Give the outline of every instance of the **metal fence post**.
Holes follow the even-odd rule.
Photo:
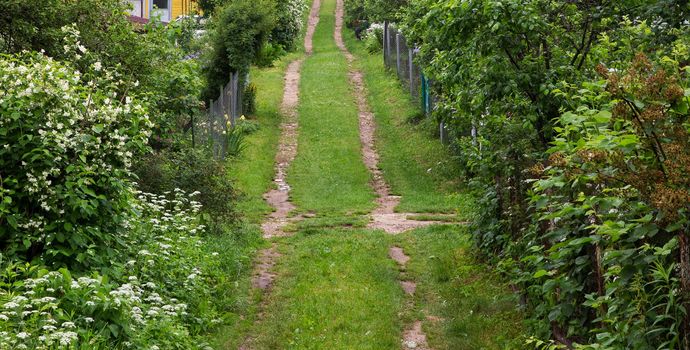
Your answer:
[[[388,48],[387,41],[388,26],[388,22],[384,21],[383,38],[382,37],[383,45],[383,54],[384,66],[387,67],[388,65],[388,56],[387,58],[388,52],[387,53]]]
[[[413,98],[414,99],[416,94],[415,91],[416,86],[414,78],[414,70],[413,57],[414,53],[412,48],[408,48],[409,68],[409,83],[411,98]]]
[[[440,125],[440,140],[442,144],[446,144],[448,142],[447,137],[447,133],[444,122],[441,122]]]
[[[400,75],[401,68],[400,51],[400,34],[399,32],[398,34],[396,30],[396,57],[397,70],[398,78]]]

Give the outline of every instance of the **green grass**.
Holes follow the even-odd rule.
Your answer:
[[[362,42],[357,41],[351,31],[347,30],[344,35],[347,46],[357,59],[356,66],[364,73],[370,107],[374,113],[377,124],[377,149],[381,157],[380,167],[394,194],[402,195],[402,200],[396,211],[405,212],[449,213],[456,211],[464,217],[469,217],[472,205],[471,197],[461,192],[457,168],[448,149],[439,142],[438,138],[434,137],[433,123],[423,123],[415,126],[407,121],[420,115],[420,109],[412,103],[408,93],[394,75],[385,70],[381,54],[369,55]]]
[[[521,313],[517,309],[518,302],[516,296],[496,274],[471,255],[471,244],[465,227],[458,226],[433,226],[404,234],[396,237],[399,245],[404,248],[411,259],[408,264],[407,277],[417,281],[416,305],[417,319],[425,319],[427,314],[443,319],[437,323],[427,320],[423,324],[432,348],[439,350],[512,349],[521,348],[521,335],[524,329]]]
[[[339,230],[327,231],[321,230],[306,234],[299,234],[287,240],[281,248],[284,258],[278,270],[279,279],[268,300],[266,319],[254,330],[258,337],[254,349],[293,349],[366,350],[399,349],[402,323],[397,316],[403,305],[403,293],[397,281],[398,273],[395,263],[387,257],[390,236],[362,230]]]
[[[314,36],[314,55],[307,59],[303,64],[300,91],[298,155],[288,172],[288,181],[293,187],[292,198],[297,207],[304,211],[315,212],[320,215],[343,215],[349,213],[361,213],[371,210],[374,206],[374,194],[369,185],[370,176],[361,158],[357,108],[349,85],[347,64],[345,58],[335,45],[333,37],[335,1],[323,1],[321,11],[321,19]]]

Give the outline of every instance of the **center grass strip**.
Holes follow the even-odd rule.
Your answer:
[[[399,349],[401,324],[397,314],[401,311],[403,293],[396,280],[398,272],[394,262],[388,258],[389,236],[362,230],[337,230],[331,231],[315,230],[308,234],[301,234],[288,239],[284,254],[285,259],[277,273],[281,276],[269,298],[267,308],[270,312],[255,334],[259,334],[255,349],[285,349],[374,350]]]
[[[335,215],[349,213],[365,213],[372,209],[375,196],[369,185],[370,175],[361,160],[357,106],[349,86],[347,61],[336,46],[333,40],[335,0],[328,0],[323,3],[321,11],[321,20],[316,30],[314,40],[314,55],[307,59],[303,65],[300,94],[298,154],[288,173],[288,181],[292,187],[292,199],[300,210]]]

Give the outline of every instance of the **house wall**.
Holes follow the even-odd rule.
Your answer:
[[[173,20],[180,16],[185,15],[193,15],[196,11],[196,3],[194,3],[190,0],[172,0],[172,20]]]

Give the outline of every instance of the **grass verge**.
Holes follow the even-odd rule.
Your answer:
[[[388,236],[363,230],[312,230],[287,239],[281,247],[284,259],[278,271],[280,277],[268,300],[266,318],[253,333],[259,335],[254,349],[295,349],[366,350],[399,349],[401,325],[397,314],[401,311],[403,293],[396,280],[398,273],[394,262],[388,258]]]
[[[516,295],[510,291],[509,286],[487,267],[476,260],[471,253],[471,244],[465,228],[460,226],[433,226],[417,230],[396,237],[398,243],[411,257],[405,277],[417,281],[417,292],[415,297],[416,311],[415,319],[422,319],[431,347],[437,350],[514,349],[521,348],[521,337],[524,327],[522,315],[517,309],[518,301]]]
[[[461,192],[457,168],[448,149],[435,138],[430,127],[433,123],[422,123],[415,126],[408,121],[422,113],[410,100],[409,95],[394,75],[386,71],[380,54],[368,54],[363,43],[355,39],[351,30],[344,30],[344,37],[347,47],[357,59],[356,66],[364,73],[368,96],[368,101],[377,122],[377,149],[381,157],[379,165],[393,193],[402,196],[402,200],[397,210],[401,212],[440,213],[458,212],[464,218],[470,217],[472,197]]]

